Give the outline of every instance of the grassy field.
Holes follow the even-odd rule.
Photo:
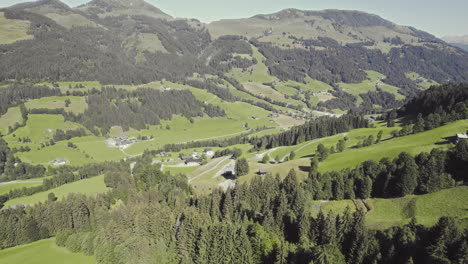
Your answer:
[[[82,15],[78,14],[68,14],[64,15],[56,13],[49,13],[45,15],[58,23],[59,24],[67,28],[78,27],[76,26],[91,27],[98,27],[98,25],[92,21],[88,19]]]
[[[10,44],[20,40],[32,39],[33,36],[27,34],[30,26],[30,22],[28,21],[12,19],[5,19],[4,12],[0,12],[0,44]]]
[[[77,114],[82,113],[86,110],[87,106],[85,101],[85,97],[69,96],[61,97],[56,96],[52,97],[46,97],[39,99],[33,100],[26,103],[26,107],[29,109],[45,108],[50,109],[55,109],[62,108],[66,110],[64,111],[72,112]],[[65,105],[65,100],[68,99],[72,102],[67,108]]]
[[[468,219],[468,206],[466,202],[468,199],[468,187],[464,186],[458,187],[424,195],[412,195],[401,198],[387,199],[369,199],[365,201],[373,208],[366,213],[366,223],[370,228],[377,229],[384,229],[409,223],[412,217],[416,217],[417,223],[427,226],[433,226],[441,216],[452,216],[457,218],[461,223],[466,224]],[[311,212],[314,216],[321,210],[325,213],[331,210],[336,213],[342,213],[348,206],[354,211],[356,207],[351,200],[344,200],[340,201],[312,201],[309,205]]]
[[[184,117],[174,115],[171,121],[161,121],[162,126],[150,126],[150,130],[134,131],[129,133],[130,136],[135,136],[139,134],[149,136],[154,136],[156,140],[145,142],[140,142],[133,145],[126,150],[128,154],[133,155],[142,153],[146,149],[155,149],[160,147],[165,144],[187,142],[197,140],[203,140],[225,138],[239,135],[248,131],[244,127],[245,123],[250,128],[258,128],[275,126],[276,124],[269,121],[268,114],[270,113],[261,108],[240,102],[234,103],[224,103],[223,107],[226,112],[227,116],[222,118],[195,118],[193,124]],[[250,119],[251,115],[259,118],[258,120]],[[169,130],[165,129],[167,125],[171,128]]]
[[[378,79],[385,79],[385,75],[379,73],[374,71],[366,71],[368,78],[360,83],[355,84],[343,83],[338,83],[339,87],[343,88],[346,92],[356,96],[358,100],[357,103],[359,104],[363,101],[359,94],[364,93],[371,91],[376,91],[376,87],[378,87],[384,91],[395,95],[396,100],[401,100],[405,98],[404,96],[398,93],[399,88],[391,85],[385,84]]]
[[[384,157],[395,157],[402,152],[407,152],[414,155],[423,152],[428,152],[435,148],[446,148],[452,145],[444,138],[453,136],[457,133],[466,131],[468,124],[468,120],[462,120],[431,130],[407,136],[391,139],[369,147],[357,149],[349,149],[341,153],[337,153],[332,155],[318,167],[322,171],[339,170],[346,167],[352,167],[366,160],[375,160],[377,161]]]
[[[22,127],[17,130],[11,135],[5,136],[4,138],[9,144],[18,141],[14,138],[23,137],[29,137],[33,143],[39,143],[47,141],[51,139],[54,134],[56,129],[69,130],[69,129],[84,128],[84,127],[76,123],[69,122],[65,122],[63,115],[39,115],[29,114],[28,119],[26,126]],[[14,133],[15,137],[12,137]]]
[[[99,193],[105,193],[108,189],[104,183],[104,177],[102,174],[101,176],[93,177],[89,179],[82,180],[75,182],[63,185],[57,188],[35,194],[30,196],[22,197],[10,200],[6,204],[5,202],[5,207],[17,204],[31,205],[35,204],[39,202],[43,202],[47,201],[48,197],[47,197],[50,192],[53,192],[59,200],[64,198],[70,193],[80,193],[88,195],[95,195]]]
[[[250,138],[257,137],[261,137],[263,136],[277,134],[282,132],[284,130],[276,128],[271,128],[273,129],[268,129],[254,133],[248,136]]]
[[[0,250],[0,263],[11,264],[45,264],[43,263],[52,264],[95,264],[96,262],[93,257],[84,255],[79,253],[73,253],[65,248],[59,247],[55,244],[55,238],[48,239],[37,241],[30,244],[23,245],[8,249]]]
[[[379,161],[383,157],[394,158],[402,152],[406,152],[415,155],[425,151],[428,152],[435,148],[447,148],[454,145],[444,139],[466,130],[468,126],[468,120],[462,120],[428,131],[408,136],[390,139],[389,135],[391,131],[399,128],[387,128],[382,126],[382,124],[377,124],[377,128],[358,129],[350,131],[347,135],[349,139],[344,152],[332,154],[323,162],[319,166],[319,170],[323,172],[343,169],[353,167],[364,161],[371,160]],[[294,168],[299,176],[307,176],[310,164],[310,159],[315,153],[318,144],[322,143],[327,147],[335,146],[338,141],[344,138],[344,134],[342,134],[303,143],[296,146],[280,147],[270,153],[270,157],[274,159],[277,155],[281,158],[290,153],[291,151],[296,150],[296,159],[292,161],[276,164],[263,164],[258,161],[249,161],[250,173],[239,180],[242,181],[250,181],[260,168],[265,168],[274,175],[278,173],[284,178],[290,169]],[[383,141],[377,144],[363,148],[353,148],[358,141],[362,140],[372,134],[375,137],[379,130],[383,130]]]
[[[13,184],[0,185],[0,195],[6,194],[11,190],[16,189],[20,189],[26,187],[26,188],[38,186],[43,184],[42,183],[34,182],[23,182],[21,183],[11,183]]]
[[[116,148],[112,148],[107,146],[104,141],[106,139],[99,137],[89,136],[91,137],[86,137],[74,138],[69,141],[73,142],[76,146],[77,145],[79,150],[83,153],[85,153],[91,157],[93,161],[101,162],[102,161],[106,161],[119,160],[124,158],[127,156],[123,152]]]
[[[429,88],[434,85],[439,85],[437,82],[427,79],[414,72],[409,72],[411,73],[405,73],[406,77],[412,80],[417,81],[418,81],[417,85],[423,88]]]
[[[232,162],[232,160],[226,157],[221,157],[212,160],[207,164],[203,166],[198,167],[198,168],[188,175],[189,180],[193,188],[199,193],[209,193],[211,190],[216,188],[226,180],[224,177],[220,176],[216,177],[216,174],[225,166]]]
[[[0,117],[0,133],[7,134],[8,132],[8,128],[9,126],[13,127],[16,123],[20,123],[22,122],[22,118],[21,114],[20,109],[19,107],[11,107],[13,108],[9,108],[7,113],[1,116]]]
[[[57,158],[61,158],[66,159],[73,165],[80,165],[88,163],[93,162],[91,157],[88,158],[80,149],[76,149],[68,147],[65,142],[60,142],[55,145],[46,147],[39,150],[34,149],[29,152],[17,153],[16,156],[20,158],[24,162],[35,164],[49,164]]]
[[[244,71],[241,69],[236,68],[231,70],[227,75],[234,78],[238,81],[242,83],[252,82],[259,83],[266,83],[274,81],[276,77],[271,76],[267,67],[264,63],[266,59],[258,50],[255,46],[251,45],[253,52],[252,57],[257,60],[257,64]]]

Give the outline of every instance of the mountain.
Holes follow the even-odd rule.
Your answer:
[[[97,24],[90,20],[83,14],[71,8],[67,5],[63,3],[58,0],[40,0],[36,2],[24,3],[15,5],[10,8],[12,10],[21,11],[25,11],[45,16],[53,20],[57,23],[66,28],[76,27],[81,26],[97,26]]]
[[[79,10],[98,17],[103,18],[110,16],[117,16],[126,15],[130,16],[135,15],[142,15],[151,17],[155,18],[166,19],[171,19],[171,16],[163,12],[159,9],[149,4],[142,0],[94,0],[77,8]]]
[[[58,0],[42,0],[35,2],[17,5],[0,10],[4,15],[6,23],[23,23],[21,36],[0,41],[8,45],[0,46],[0,81],[23,79],[34,82],[45,81],[84,81],[95,80],[105,84],[141,84],[163,79],[179,82],[196,81],[199,87],[226,87],[239,90],[261,99],[285,106],[348,110],[353,106],[362,105],[388,107],[434,84],[450,82],[468,82],[468,53],[454,47],[428,33],[409,27],[401,26],[375,15],[357,11],[326,10],[320,11],[309,11],[288,9],[272,14],[254,16],[250,18],[221,20],[206,25],[195,19],[176,19],[142,0],[95,0],[73,9]],[[218,90],[218,94],[233,99],[231,92]],[[326,96],[318,96],[315,92],[327,92]],[[313,91],[307,90],[308,86],[317,86]],[[206,76],[200,79],[193,76]]]
[[[468,52],[468,35],[463,35],[465,36],[446,36],[442,38],[443,40],[452,45],[460,48]]]
[[[213,22],[207,26],[214,37],[228,34],[233,35],[242,35],[252,38],[256,38],[260,41],[265,42],[271,42],[281,47],[305,47],[297,40],[304,39],[331,38],[342,44],[366,43],[366,47],[387,51],[393,47],[397,47],[407,44],[414,45],[418,45],[420,40],[438,42],[434,36],[410,27],[399,26],[376,15],[358,11],[325,10],[321,11],[306,11],[294,9],[287,9],[276,13],[267,15],[257,15],[250,18],[242,19],[230,19]]]

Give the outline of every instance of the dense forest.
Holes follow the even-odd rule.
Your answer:
[[[19,158],[15,157],[13,151],[9,148],[7,143],[4,139],[0,137],[0,182],[11,181],[19,179],[24,179],[37,178],[41,177],[45,175],[46,171],[45,167],[41,165],[31,165],[27,163],[23,163]]]
[[[316,187],[320,185],[323,197],[342,199],[348,191],[355,192],[356,198],[371,195],[382,186],[379,179],[374,186],[362,178],[380,178],[382,174],[398,176],[393,186],[402,188],[397,196],[407,194],[414,190],[419,193],[426,193],[453,186],[449,170],[443,170],[446,162],[457,162],[465,166],[457,168],[466,182],[466,175],[462,175],[468,163],[468,143],[464,141],[448,152],[436,151],[421,154],[415,158],[403,153],[395,161],[366,162],[347,173],[357,176],[355,185],[345,180],[341,186],[338,181],[343,173],[335,172],[318,176],[312,167],[309,178],[304,182],[299,181],[293,169],[283,181],[270,175],[254,178],[251,183],[238,185],[226,192],[215,190],[209,195],[194,195],[184,175],[172,175],[161,172],[158,165],[151,165],[151,158],[145,155],[139,159],[131,178],[128,162],[122,162],[106,169],[105,182],[113,191],[92,198],[74,194],[61,201],[50,200],[32,207],[0,210],[0,220],[4,225],[0,226],[0,246],[4,248],[26,243],[51,236],[56,236],[56,243],[73,251],[95,256],[98,263],[308,263],[317,261],[325,263],[463,263],[467,261],[467,235],[458,228],[454,218],[442,217],[431,229],[420,225],[414,219],[410,224],[379,231],[368,229],[364,222],[365,211],[347,208],[343,214],[324,213],[320,211],[316,217],[311,216],[311,211],[306,202],[317,197]],[[110,209],[115,200],[121,200],[127,205],[117,209]],[[317,177],[322,177],[321,184],[316,184]],[[333,182],[327,182],[326,177],[335,178]],[[456,167],[447,165],[451,170]],[[405,181],[412,182],[411,187]]]
[[[316,138],[320,138],[346,132],[352,129],[359,128],[364,128],[369,126],[368,122],[363,116],[345,115],[339,118],[331,117],[321,117],[311,121],[309,121],[304,125],[292,127],[290,130],[277,134],[264,136],[259,138],[253,138],[250,143],[253,145],[255,150],[264,149],[268,149],[280,146],[287,146],[296,145]]]
[[[85,112],[81,114],[65,113],[65,119],[70,121],[77,122],[82,124],[95,134],[100,135],[106,135],[112,126],[121,126],[126,132],[131,127],[139,130],[144,129],[149,125],[159,125],[161,119],[166,120],[170,120],[173,115],[181,115],[189,119],[196,117],[201,117],[205,113],[211,117],[216,117],[225,116],[225,112],[218,106],[210,105],[206,105],[196,99],[190,91],[184,90],[174,90],[162,92],[154,89],[140,88],[130,92],[123,89],[117,89],[110,87],[105,87],[100,90],[91,90],[87,98],[88,107]]]
[[[426,90],[405,104],[398,112],[400,116],[412,115],[415,116],[421,113],[424,117],[429,115],[442,112],[451,113],[453,112],[458,113],[463,113],[468,105],[468,84],[459,83],[461,84],[450,83],[442,86],[434,86]]]
[[[8,108],[19,105],[31,99],[35,99],[52,96],[61,95],[61,91],[59,89],[46,87],[47,86],[36,86],[26,85],[14,84],[4,88],[0,89],[0,116],[4,114],[8,111]]]

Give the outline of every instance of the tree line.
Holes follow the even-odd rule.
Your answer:
[[[310,182],[301,183],[294,170],[290,171],[284,180],[270,175],[256,177],[249,183],[239,184],[225,192],[217,189],[210,194],[194,194],[184,175],[170,175],[160,171],[159,165],[151,165],[151,155],[139,157],[133,172],[129,171],[129,162],[122,162],[111,167],[105,174],[106,185],[112,187],[112,191],[92,197],[74,194],[60,201],[49,201],[25,208],[11,208],[0,211],[0,247],[5,248],[56,235],[56,243],[73,251],[95,256],[97,263],[259,263],[399,263],[462,263],[467,261],[467,232],[458,226],[454,218],[442,216],[433,227],[423,227],[413,219],[411,223],[382,230],[371,230],[365,224],[365,211],[348,207],[342,214],[320,211],[314,216],[308,203],[314,196],[309,190]],[[111,207],[118,199],[124,203],[117,211]],[[363,172],[373,171],[366,164]],[[463,158],[467,156],[468,147],[463,153]],[[432,159],[438,162],[439,157],[435,155]],[[452,150],[455,154],[461,150]]]
[[[212,117],[225,116],[225,112],[219,106],[207,105],[197,100],[190,91],[184,90],[174,90],[162,92],[154,89],[139,88],[134,91],[128,91],[111,87],[104,87],[100,90],[94,89],[90,91],[87,100],[88,107],[83,114],[65,113],[64,116],[66,121],[81,123],[93,133],[97,135],[106,135],[109,131],[111,127],[116,125],[121,126],[126,132],[131,127],[139,130],[144,129],[149,125],[159,125],[161,119],[166,120],[170,120],[173,115],[181,115],[189,119],[196,117],[201,117],[205,113]]]

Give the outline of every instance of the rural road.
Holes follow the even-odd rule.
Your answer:
[[[325,139],[325,138],[318,138],[320,139],[313,140],[306,144],[294,150],[293,151],[293,152],[297,152],[305,148],[310,145],[321,141]],[[330,137],[326,137],[326,140],[327,139],[334,138],[332,137],[345,136],[349,134],[347,133],[341,133],[343,134],[338,134]],[[288,153],[280,160],[283,161],[286,159],[286,157],[290,155],[290,153]]]
[[[228,159],[230,158],[228,157],[226,157],[224,158],[217,163],[216,165],[200,174],[189,179],[188,182],[190,182],[210,172],[218,168],[222,163]]]
[[[30,183],[41,183],[44,181],[40,180],[42,181],[13,181],[0,183],[0,187],[1,186],[12,184]]]
[[[274,148],[272,149],[271,149],[262,153],[257,154],[250,158],[248,159],[251,160],[257,160],[261,159],[266,155],[268,155],[270,158],[271,159],[270,153],[271,153],[278,149],[279,148]]]
[[[229,171],[234,172],[235,168],[235,162],[236,161],[232,160],[231,161],[217,172],[212,178],[215,178],[221,176],[225,173]]]

